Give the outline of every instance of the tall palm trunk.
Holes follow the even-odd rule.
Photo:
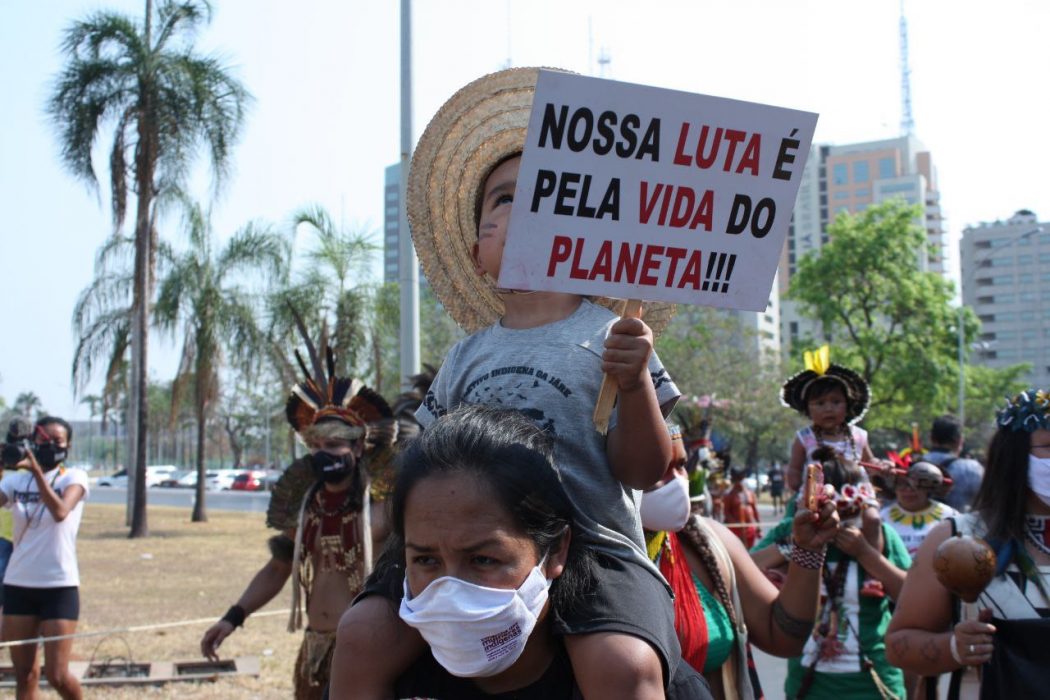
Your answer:
[[[148,339],[153,255],[151,251],[152,235],[151,206],[153,198],[153,183],[156,160],[156,147],[154,130],[150,118],[153,108],[150,98],[151,90],[148,84],[142,92],[143,98],[137,121],[138,140],[135,158],[136,199],[135,252],[133,304],[131,391],[135,405],[134,435],[131,442],[134,446],[134,469],[132,514],[129,537],[134,538],[149,536],[146,502],[146,476],[148,420]],[[145,0],[144,35],[147,52],[152,49],[151,38],[152,0]],[[150,70],[148,65],[144,75],[149,76]]]
[[[206,405],[198,401],[196,408],[197,429],[196,462],[197,480],[193,510],[191,518],[191,522],[207,522],[205,487],[205,449],[206,427]]]
[[[151,285],[150,255],[151,242],[150,212],[152,196],[152,145],[146,128],[140,128],[141,148],[139,174],[137,178],[139,190],[137,199],[136,240],[134,279],[131,379],[134,417],[131,423],[134,430],[132,441],[134,448],[134,490],[130,538],[143,537],[148,535],[146,503],[146,478],[148,415],[147,381],[148,337]],[[149,169],[149,175],[142,172]]]

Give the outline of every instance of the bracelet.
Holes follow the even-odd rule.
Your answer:
[[[788,540],[778,540],[774,543],[778,550],[785,560],[790,560],[793,546]]]
[[[243,607],[239,605],[232,605],[220,620],[228,622],[235,627],[242,627],[247,615]]]
[[[962,666],[966,666],[967,665],[961,657],[958,651],[957,644],[957,639],[954,631],[952,631],[950,639],[950,649],[951,655],[956,662]]]
[[[773,620],[782,631],[787,635],[796,639],[807,639],[812,631],[814,625],[814,621],[795,617],[788,613],[782,606],[778,597],[772,604],[772,612]]]
[[[790,560],[802,568],[813,570],[820,570],[823,566],[825,560],[826,550],[826,546],[818,551],[811,550],[803,548],[794,543],[792,547]]]

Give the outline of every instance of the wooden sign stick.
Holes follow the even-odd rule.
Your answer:
[[[609,421],[618,392],[618,388],[613,378],[607,372],[603,379],[593,415],[593,420],[596,430],[603,435],[607,434]],[[642,303],[641,299],[630,299],[624,303],[621,316],[625,318],[640,318]]]

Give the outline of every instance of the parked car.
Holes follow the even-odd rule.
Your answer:
[[[245,470],[236,476],[233,481],[231,488],[232,490],[247,491],[260,491],[266,489],[265,478],[266,480],[266,472],[261,470]]]
[[[188,470],[181,470],[171,479],[166,480],[160,486],[170,486],[176,488],[195,488],[197,483],[197,473],[196,469],[190,469]],[[218,471],[210,470],[205,472],[207,486],[207,479],[218,474]]]
[[[234,469],[224,469],[209,473],[214,473],[215,476],[206,476],[206,489],[211,491],[232,490],[234,479],[243,471]]]
[[[173,465],[155,465],[146,467],[146,487],[153,487],[159,486],[162,482],[169,478],[179,470]],[[128,487],[128,475],[126,469],[122,469],[114,474],[102,477],[96,482],[98,486]]]
[[[191,473],[195,475],[195,472],[188,470],[177,470],[158,484],[159,487],[168,488],[178,488],[181,480]]]
[[[113,474],[100,477],[96,483],[97,486],[106,487],[121,487],[126,488],[128,483],[127,470],[123,469]]]

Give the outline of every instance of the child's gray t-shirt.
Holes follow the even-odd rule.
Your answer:
[[[606,438],[596,431],[591,417],[603,378],[601,356],[610,328],[619,318],[605,308],[584,299],[571,317],[532,329],[508,329],[497,323],[460,341],[449,352],[415,417],[427,428],[435,419],[462,404],[487,404],[519,410],[555,436],[555,457],[567,491],[578,508],[580,525],[589,544],[621,559],[632,559],[653,568],[647,557],[638,509],[639,492],[622,484],[613,474],[606,456]],[[654,352],[648,364],[660,406],[668,412],[681,395]],[[616,413],[614,409],[609,428],[615,427]]]

